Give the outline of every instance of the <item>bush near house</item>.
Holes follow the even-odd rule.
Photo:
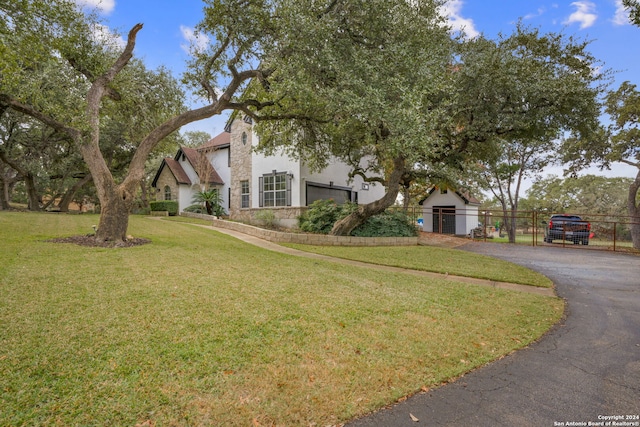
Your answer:
[[[330,199],[328,200],[318,200],[312,203],[307,211],[298,217],[298,224],[300,229],[306,232],[322,234],[328,234],[332,228],[334,223],[357,209],[357,205],[352,203],[346,203],[340,206],[334,201]],[[405,213],[398,211],[387,211],[383,213],[372,217],[352,232],[352,236],[365,237],[412,237],[417,235],[417,230],[412,221]]]
[[[412,237],[417,235],[417,230],[410,217],[401,211],[387,211],[381,214],[377,215],[370,218],[363,224],[355,229],[352,233],[353,236],[364,237]]]
[[[178,212],[178,202],[171,200],[167,200],[163,201],[150,201],[150,207],[151,211],[167,211],[170,216],[175,216]]]
[[[188,212],[202,214],[207,214],[206,208],[203,206],[199,204],[193,204],[184,209],[183,208],[183,212]]]

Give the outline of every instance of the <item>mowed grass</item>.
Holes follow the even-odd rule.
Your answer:
[[[129,233],[151,239],[153,243],[133,248],[105,249],[47,242],[50,238],[88,233],[99,218],[93,215],[0,213],[0,425],[15,426],[133,426],[140,424],[159,426],[215,425],[250,426],[336,425],[385,405],[402,397],[439,384],[534,341],[562,316],[563,304],[560,299],[340,265],[265,251],[214,231],[184,223],[132,217]]]
[[[553,283],[545,276],[529,269],[509,262],[478,254],[452,249],[427,246],[373,247],[350,247],[286,244],[286,246],[296,249],[341,258],[382,265],[387,265],[410,269],[461,276],[542,287],[552,287]]]

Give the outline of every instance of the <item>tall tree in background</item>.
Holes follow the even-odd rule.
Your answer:
[[[565,159],[570,165],[570,170],[574,172],[595,163],[599,164],[601,168],[610,168],[611,162],[621,162],[637,168],[638,172],[635,178],[628,187],[627,200],[628,213],[633,223],[631,231],[634,248],[640,249],[640,94],[635,85],[628,82],[623,82],[618,89],[609,93],[606,98],[605,110],[612,120],[607,133],[603,132],[599,138],[568,140],[563,149]]]
[[[520,192],[524,179],[537,176],[552,160],[554,143],[548,139],[517,141],[501,141],[497,147],[496,156],[489,160],[478,165],[475,174],[479,185],[491,192],[500,205],[502,212],[502,229],[506,230],[510,242],[515,244],[517,219],[518,215]]]
[[[554,149],[561,138],[570,135],[580,138],[588,138],[599,130],[599,95],[603,92],[608,73],[592,73],[599,63],[587,50],[588,43],[558,34],[541,34],[538,30],[526,28],[520,24],[510,36],[501,36],[495,41],[479,37],[464,44],[456,72],[456,93],[451,104],[451,114],[457,127],[447,129],[442,136],[463,146],[471,141],[485,142],[486,153],[479,161],[472,159],[470,169],[479,171],[479,181],[492,191],[502,206],[504,224],[508,232],[510,241],[515,241],[516,215],[521,182],[526,177],[534,175],[551,162],[560,160]]]

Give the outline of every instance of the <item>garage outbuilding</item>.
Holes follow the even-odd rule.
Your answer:
[[[448,188],[432,187],[429,191],[427,196],[420,203],[423,207],[423,231],[464,236],[469,235],[471,231],[478,226],[478,213],[481,202],[474,197]]]

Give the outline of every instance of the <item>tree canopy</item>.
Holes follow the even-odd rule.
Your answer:
[[[0,113],[8,108],[40,121],[74,141],[92,175],[103,209],[97,239],[118,241],[126,238],[127,218],[135,190],[143,178],[145,161],[160,142],[184,125],[234,108],[255,119],[264,151],[282,150],[319,169],[336,157],[352,166],[351,174],[387,186],[383,199],[364,206],[334,225],[333,234],[347,234],[367,217],[380,212],[395,201],[399,190],[421,176],[443,177],[450,168],[460,170],[470,161],[491,160],[502,142],[547,140],[569,133],[582,137],[596,130],[601,75],[593,72],[597,61],[587,52],[587,43],[557,34],[543,34],[519,25],[512,35],[490,40],[482,36],[471,40],[452,38],[439,11],[444,0],[324,0],[205,0],[197,35],[210,41],[206,47],[195,47],[183,84],[207,102],[204,108],[184,109],[182,90],[165,70],[150,71],[132,56],[137,37],[144,32],[141,23],[130,29],[125,46],[112,42],[113,38],[95,36],[101,23],[92,15],[85,16],[70,0],[27,0],[0,7],[1,67],[11,72],[0,77]],[[105,156],[107,133],[131,149],[123,175],[115,176]]]

